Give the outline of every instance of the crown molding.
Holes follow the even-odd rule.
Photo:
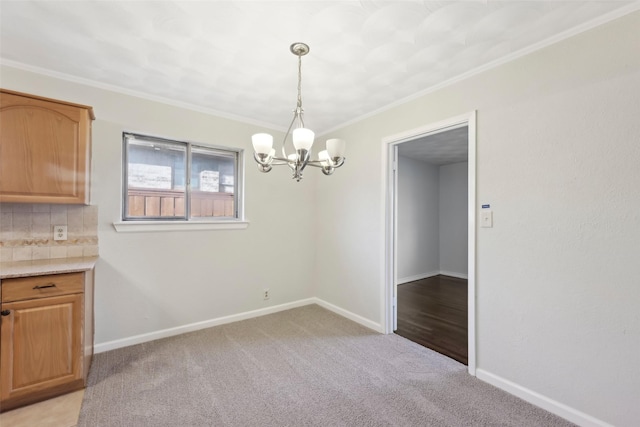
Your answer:
[[[272,124],[208,108],[185,102],[175,100],[142,92],[121,87],[56,71],[34,66],[11,60],[0,58],[0,65],[50,77],[69,82],[139,98],[172,106],[239,122],[273,130],[276,131],[285,132],[286,128],[275,126]]]
[[[350,120],[321,132],[318,136],[322,136],[387,111],[462,81],[530,54],[585,32],[603,25],[614,20],[640,10],[640,0],[637,0],[632,3],[606,14],[592,20],[579,25],[515,52],[449,79],[375,110]]]

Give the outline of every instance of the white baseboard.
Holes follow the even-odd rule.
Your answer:
[[[360,324],[361,325],[380,333],[385,333],[383,326],[380,324],[372,321],[361,316],[341,308],[318,298],[312,298],[316,304],[333,312],[341,316]]]
[[[156,331],[94,345],[94,353],[100,353],[115,349],[151,341],[211,327],[265,315],[303,306],[311,304],[317,303],[317,298],[310,298],[283,304],[222,317],[189,324],[167,329]]]
[[[398,278],[397,283],[398,285],[424,279],[427,278],[439,275],[441,273],[438,271],[432,271],[434,272],[423,273],[418,275],[410,276],[402,278]]]
[[[236,314],[161,330],[98,344],[94,345],[94,353],[99,353],[155,340],[220,325],[262,316],[311,304],[316,304],[331,311],[377,332],[384,333],[382,325],[315,297],[305,299],[270,307]]]
[[[576,424],[583,427],[613,427],[612,425],[580,411],[552,399],[501,377],[481,369],[476,369],[476,377],[490,384],[545,410]]]
[[[397,284],[399,285],[415,281],[420,280],[439,275],[443,275],[463,279],[468,279],[468,274],[459,273],[447,271],[434,271],[430,272],[417,275],[400,278],[397,280]]]
[[[468,279],[468,274],[459,273],[447,271],[440,271],[439,274],[452,277],[463,279]]]

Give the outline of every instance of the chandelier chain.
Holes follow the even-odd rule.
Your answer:
[[[301,90],[301,83],[302,79],[301,72],[302,63],[301,59],[302,57],[299,53],[298,56],[298,81],[297,90],[298,94],[297,99],[297,111],[299,115],[298,117],[302,126],[303,128],[304,126],[303,115],[302,103]]]

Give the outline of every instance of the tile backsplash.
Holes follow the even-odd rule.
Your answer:
[[[98,255],[98,243],[97,230],[98,206],[43,204],[25,204],[4,203],[0,205],[0,262],[61,258],[67,258]],[[53,241],[53,228],[57,225],[67,225],[67,240],[61,241]]]

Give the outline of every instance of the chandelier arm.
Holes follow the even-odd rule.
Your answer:
[[[281,159],[278,159],[274,158],[274,161],[270,164],[273,166],[278,166],[287,165],[290,163],[287,161],[285,161]]]
[[[331,162],[334,163],[333,166],[335,168],[341,167],[344,163],[346,158],[345,157],[341,157],[337,162]]]
[[[285,149],[286,141],[289,136],[291,132],[291,130],[295,122],[297,115],[297,111],[294,111],[294,116],[287,130],[283,139],[282,144],[281,151],[284,158],[288,161],[288,156]]]
[[[310,160],[306,163],[311,166],[321,168],[326,167],[321,164],[326,161],[322,160]],[[337,168],[343,165],[344,163],[345,158],[343,157],[337,162],[332,161],[334,160],[330,160],[330,167]]]
[[[307,162],[307,166],[310,166],[318,168],[323,168],[324,166],[323,167],[320,161],[312,160],[311,160]]]
[[[320,161],[310,161],[306,164],[309,166],[315,167],[321,169],[324,175],[331,175],[334,171],[336,167],[330,165],[328,166],[322,165]]]

